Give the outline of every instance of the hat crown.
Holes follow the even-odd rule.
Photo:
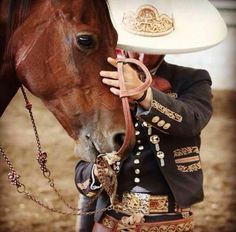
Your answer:
[[[135,14],[133,11],[125,12],[123,18],[122,23],[124,27],[124,29],[132,33],[141,35],[146,36],[159,36],[167,34],[174,30],[174,20],[171,18],[166,14],[159,13],[158,9],[151,5],[147,4],[139,7]]]

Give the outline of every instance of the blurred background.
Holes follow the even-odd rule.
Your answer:
[[[202,164],[205,175],[204,181],[205,195],[205,201],[193,207],[196,220],[195,232],[236,232],[236,220],[235,216],[236,208],[236,168],[236,119],[236,45],[236,1],[214,0],[212,3],[216,6],[227,23],[228,35],[224,42],[217,46],[208,50],[196,53],[166,56],[168,62],[180,65],[201,68],[208,70],[212,78],[214,114],[210,122],[202,133],[202,146],[201,150]],[[37,150],[29,117],[24,107],[23,98],[19,92],[10,104],[0,121],[0,142],[13,162],[16,170],[21,176],[21,180],[33,194],[50,206],[60,209],[65,208],[63,204],[48,186],[47,180],[43,178],[37,164],[36,156]],[[74,231],[75,216],[64,216],[47,211],[34,203],[24,198],[22,194],[17,193],[14,187],[10,185],[7,177],[8,169],[0,156],[0,232],[55,232],[70,232]],[[71,205],[77,206],[78,194],[74,184],[74,168],[78,159],[73,155],[73,142],[50,113],[39,100],[29,94],[33,109],[43,148],[48,154],[48,165],[55,180],[56,185]]]

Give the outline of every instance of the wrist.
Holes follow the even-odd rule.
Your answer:
[[[147,110],[150,109],[152,100],[153,98],[152,89],[149,87],[147,90],[147,94],[145,98],[142,102],[138,102],[139,105],[143,108]]]
[[[134,101],[139,103],[143,101],[144,101],[147,96],[147,90],[145,90],[142,95],[138,98],[134,100]]]

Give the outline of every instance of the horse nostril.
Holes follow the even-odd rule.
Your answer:
[[[118,133],[120,134],[116,134],[113,139],[114,144],[119,147],[121,147],[124,142],[125,136],[125,134],[123,133]]]

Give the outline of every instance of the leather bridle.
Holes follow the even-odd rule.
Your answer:
[[[135,59],[129,58],[117,58],[116,60],[118,72],[118,77],[120,89],[120,96],[122,103],[124,116],[125,120],[126,130],[125,138],[123,144],[117,153],[122,159],[125,155],[125,152],[129,146],[129,144],[131,140],[134,135],[133,125],[130,110],[129,102],[129,98],[128,97],[142,93],[149,88],[152,82],[152,78],[150,73],[149,71],[143,63]],[[123,74],[124,64],[128,64],[127,63],[135,64],[135,65],[139,66],[144,73],[146,77],[144,83],[141,85],[133,89],[129,90],[126,89],[124,76]]]

